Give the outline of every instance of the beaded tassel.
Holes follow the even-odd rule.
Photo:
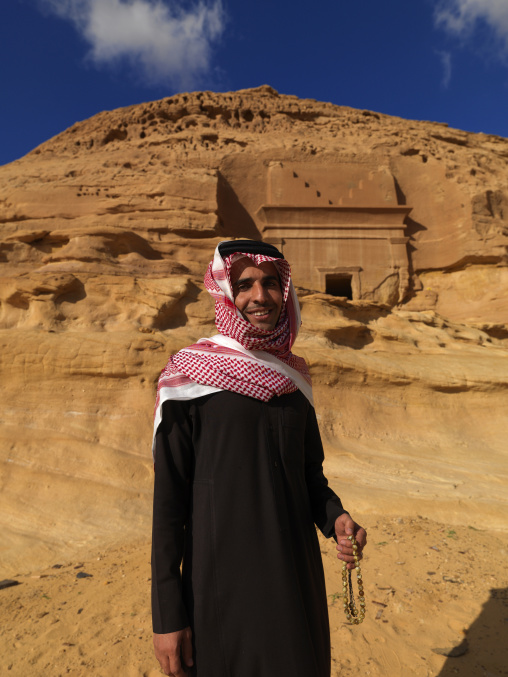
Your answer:
[[[351,571],[347,569],[347,563],[343,562],[342,571],[343,593],[343,605],[347,620],[354,624],[359,624],[365,619],[365,600],[362,576],[358,555],[358,546],[355,537],[351,535],[347,537],[352,543],[353,553],[357,578],[358,590],[358,596],[359,610],[357,607],[354,599],[351,575]]]

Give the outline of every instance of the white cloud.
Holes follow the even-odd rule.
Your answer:
[[[184,10],[181,5],[155,0],[42,0],[42,4],[63,18],[71,21],[90,46],[90,58],[97,64],[113,64],[127,60],[149,84],[172,83],[181,88],[190,88],[197,84],[211,68],[213,46],[223,34],[225,20],[221,0],[210,0],[209,4],[201,0],[192,8]]]
[[[437,54],[440,58],[443,70],[443,75],[441,84],[444,89],[447,89],[450,83],[451,79],[452,69],[451,60],[451,56],[450,52],[444,51],[437,51]]]
[[[500,40],[504,51],[508,51],[508,0],[439,0],[435,12],[434,17],[437,25],[441,26],[447,31],[460,37],[469,37],[478,23],[482,22],[488,26]]]

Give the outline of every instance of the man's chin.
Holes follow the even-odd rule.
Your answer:
[[[272,325],[272,323],[262,322],[260,323],[250,323],[257,328],[266,331],[271,331],[275,328]]]

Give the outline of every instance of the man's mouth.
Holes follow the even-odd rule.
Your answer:
[[[259,310],[247,311],[247,314],[250,315],[257,317],[263,317],[268,315],[271,311],[271,309],[262,309],[264,310]]]

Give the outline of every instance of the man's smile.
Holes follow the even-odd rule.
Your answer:
[[[262,329],[271,330],[273,326],[272,318],[274,315],[275,308],[255,308],[251,309],[243,310],[242,314],[250,323]],[[279,312],[277,308],[277,316],[275,322],[278,318]]]
[[[264,309],[260,310],[248,310],[244,312],[247,314],[252,314],[256,316],[263,316],[268,314],[273,310],[271,309]]]

